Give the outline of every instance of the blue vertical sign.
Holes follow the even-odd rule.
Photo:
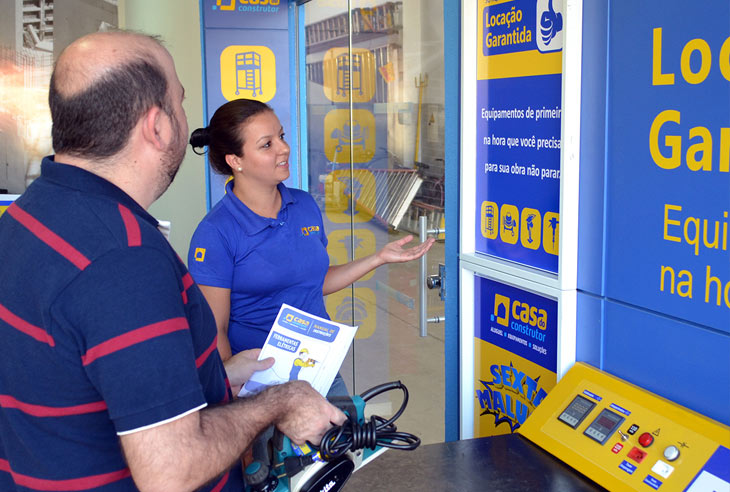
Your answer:
[[[205,53],[206,108],[208,118],[212,117],[216,109],[230,100],[241,98],[255,99],[269,104],[279,118],[286,133],[293,134],[290,105],[289,47],[287,3],[279,0],[202,0]],[[224,184],[227,177],[210,172],[209,194],[211,206],[221,199],[224,193]]]
[[[485,437],[516,431],[555,385],[557,380],[557,301],[508,285],[480,277],[475,277],[474,335],[475,385],[476,393],[474,421],[475,437]]]
[[[559,204],[560,180],[562,51],[564,26],[563,0],[512,0],[492,2],[480,0],[478,9],[477,100],[476,230],[475,251],[557,273],[560,227]]]
[[[632,1],[613,1],[611,6],[607,133],[612,136],[607,147],[606,258],[606,297],[730,333],[730,78],[730,4],[725,0],[696,2]]]

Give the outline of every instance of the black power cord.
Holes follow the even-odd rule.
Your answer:
[[[395,381],[376,386],[359,395],[365,402],[374,397],[388,391],[399,389],[403,391],[403,401],[398,411],[388,420],[376,415],[371,416],[369,421],[363,424],[357,424],[357,415],[350,415],[347,421],[342,426],[335,426],[324,434],[319,446],[312,445],[313,448],[318,450],[322,458],[327,461],[333,460],[343,455],[348,451],[353,451],[366,448],[374,449],[378,446],[395,449],[410,450],[416,449],[422,443],[417,436],[404,432],[398,432],[394,423],[401,415],[405,409],[408,401],[408,389],[399,381]]]

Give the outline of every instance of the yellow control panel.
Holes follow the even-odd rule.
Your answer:
[[[730,427],[726,426],[584,363],[575,364],[527,419],[517,432],[610,491],[635,490],[639,491],[730,492]]]

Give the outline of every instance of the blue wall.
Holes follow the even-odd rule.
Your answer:
[[[730,67],[723,67],[721,62],[729,32],[730,6],[726,0],[691,3],[679,0],[596,0],[584,3],[579,247],[578,358],[721,422],[730,425],[730,301],[716,297],[717,286],[730,283],[730,252],[723,242],[723,228],[727,227],[730,208],[730,173],[723,168],[730,144],[730,114]],[[671,138],[682,138],[682,149],[672,161]],[[694,241],[696,227],[708,220],[707,234]],[[680,121],[660,122],[668,110]],[[713,241],[716,223],[720,240]],[[707,272],[716,279],[708,282]]]
[[[444,61],[445,85],[444,89],[445,113],[445,191],[447,207],[445,221],[448,227],[445,244],[445,266],[449,276],[446,281],[445,326],[445,441],[453,441],[459,439],[459,342],[459,277],[458,254],[460,233],[459,228],[459,205],[460,119],[461,115],[459,107],[461,82],[459,75],[461,71],[460,60],[461,40],[461,0],[444,0]]]

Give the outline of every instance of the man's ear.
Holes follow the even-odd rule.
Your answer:
[[[165,124],[168,124],[165,119],[167,116],[162,109],[156,106],[152,106],[142,117],[142,135],[145,141],[152,145],[158,150],[164,150],[166,146],[163,136],[163,129]]]

